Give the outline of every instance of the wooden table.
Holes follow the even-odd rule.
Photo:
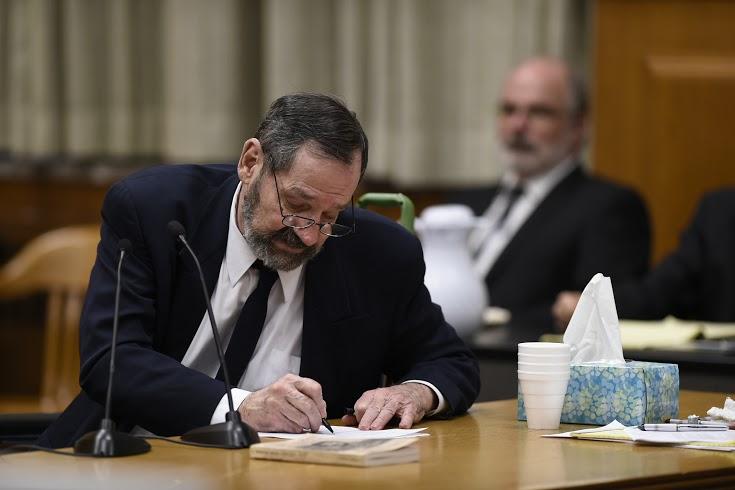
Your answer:
[[[515,421],[515,399],[475,404],[468,415],[449,421],[427,421],[431,436],[420,440],[421,461],[417,463],[364,469],[306,464],[250,460],[247,450],[225,450],[187,447],[152,440],[152,451],[144,455],[114,459],[76,458],[37,452],[16,454],[0,457],[0,488],[54,488],[58,489],[115,488],[139,490],[148,488],[269,489],[322,489],[382,488],[409,489],[519,488],[538,489],[571,487],[580,488],[644,488],[735,487],[735,454],[660,447],[635,446],[630,444],[540,438],[541,434],[557,431],[527,431],[525,423]],[[710,406],[722,406],[724,393],[685,392],[681,396],[681,414],[703,414]],[[571,430],[582,426],[562,425],[561,430]]]

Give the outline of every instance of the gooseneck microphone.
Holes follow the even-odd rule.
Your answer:
[[[257,432],[242,420],[240,414],[234,407],[231,391],[232,387],[226,367],[222,345],[212,308],[209,294],[201,267],[196,255],[186,240],[184,227],[177,221],[170,221],[167,226],[168,230],[175,239],[181,242],[194,260],[199,276],[216,347],[218,357],[223,370],[226,392],[229,408],[225,422],[194,429],[182,435],[181,440],[223,448],[247,448],[252,444],[260,442]]]
[[[75,442],[74,453],[103,457],[113,457],[126,456],[145,453],[151,450],[149,443],[142,439],[123,432],[116,431],[114,423],[110,417],[112,392],[113,386],[117,340],[122,265],[125,256],[132,246],[130,241],[122,238],[119,242],[120,253],[117,270],[117,280],[115,296],[112,336],[110,351],[109,373],[105,407],[105,414],[99,430],[88,432]]]

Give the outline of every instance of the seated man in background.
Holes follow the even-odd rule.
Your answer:
[[[689,226],[682,234],[678,248],[668,256],[644,278],[638,281],[613,281],[613,286],[618,317],[630,319],[661,319],[670,314],[679,318],[715,322],[735,322],[735,189],[728,189],[709,193],[703,197]],[[581,293],[568,291],[560,294],[554,306],[554,316],[560,330],[565,330],[579,299]]]
[[[112,186],[102,208],[101,239],[81,320],[81,393],[38,442],[55,447],[71,445],[87,431],[99,428],[107,383],[118,247],[121,238],[132,241],[132,251],[124,266],[112,415],[119,429],[170,436],[223,420],[227,408],[225,387],[202,292],[193,261],[166,229],[170,220],[180,221],[203,267],[233,384],[233,397],[243,420],[259,431],[318,431],[322,417],[342,417],[347,406],[355,412],[343,420],[365,429],[382,429],[395,415],[404,429],[433,413],[446,417],[465,412],[479,392],[479,372],[476,359],[446,322],[423,284],[424,270],[420,242],[397,223],[366,211],[353,209],[352,197],[367,165],[368,141],[356,116],[335,98],[314,94],[295,94],[275,100],[254,136],[246,141],[237,165],[171,165],[144,170]],[[379,388],[383,373],[397,384]],[[259,315],[250,312],[260,300]]]
[[[650,232],[647,211],[640,197],[633,191],[587,174],[580,160],[580,153],[585,137],[587,118],[587,105],[584,87],[573,75],[567,65],[558,59],[538,58],[524,62],[514,70],[506,80],[498,106],[498,135],[503,151],[506,169],[499,183],[491,187],[465,191],[451,200],[467,204],[487,222],[470,237],[470,246],[475,256],[476,268],[486,280],[491,305],[510,310],[512,327],[522,329],[528,338],[553,328],[551,308],[558,292],[569,289],[582,289],[595,273],[602,272],[618,280],[638,277],[648,269]]]

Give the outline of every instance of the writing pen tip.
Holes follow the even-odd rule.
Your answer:
[[[329,430],[330,433],[334,434],[334,430],[333,429],[329,423],[326,418],[322,418],[321,420],[326,429]]]

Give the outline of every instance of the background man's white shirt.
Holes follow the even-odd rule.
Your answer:
[[[511,240],[544,199],[558,183],[571,173],[576,164],[574,160],[568,159],[552,168],[543,174],[530,178],[523,182],[523,192],[517,199],[502,225],[497,225],[507,206],[511,190],[519,184],[519,179],[513,172],[507,172],[501,179],[501,190],[482,216],[481,223],[471,234],[468,241],[471,252],[475,258],[474,265],[481,277],[486,277],[488,273]]]

